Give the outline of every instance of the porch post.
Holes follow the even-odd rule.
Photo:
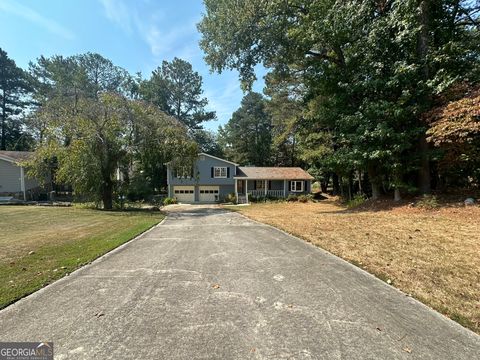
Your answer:
[[[264,180],[264,187],[265,197],[267,197],[267,192],[268,180]]]
[[[20,180],[21,190],[23,193],[23,198],[25,202],[27,200],[26,197],[25,180],[24,169],[22,165],[20,168],[20,176],[21,174]]]
[[[245,181],[245,191],[246,201],[247,205],[249,203],[248,198],[248,178],[246,178]]]
[[[235,191],[235,196],[237,204],[238,204],[238,189],[237,184],[237,180],[235,177],[234,181]]]
[[[284,180],[283,189],[283,194],[284,198],[286,198],[286,194],[287,180]]]

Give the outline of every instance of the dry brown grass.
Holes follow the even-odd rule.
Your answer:
[[[242,214],[253,219],[275,226],[309,241],[363,268],[384,280],[391,279],[393,285],[462,324],[480,333],[480,207],[460,208],[443,208],[439,210],[423,210],[406,206],[381,210],[347,210],[332,200],[326,200],[318,203],[269,203],[237,208]]]

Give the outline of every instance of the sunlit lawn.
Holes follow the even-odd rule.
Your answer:
[[[114,212],[66,207],[12,206],[0,206],[0,308],[4,307],[18,299],[65,275],[122,244],[161,221],[163,217],[162,213],[144,211]]]

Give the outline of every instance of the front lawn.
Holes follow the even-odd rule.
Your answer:
[[[388,282],[463,325],[480,334],[480,207],[463,208],[458,207],[435,210],[424,210],[403,206],[389,209],[357,210],[348,210],[331,200],[326,200],[318,203],[266,203],[234,208],[248,217],[277,227],[313,243],[345,259]]]
[[[164,216],[158,212],[111,212],[87,209],[29,206],[0,206],[0,309],[5,306],[59,278],[126,242],[161,221]]]

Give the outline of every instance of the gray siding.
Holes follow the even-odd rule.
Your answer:
[[[0,159],[0,193],[16,193],[21,191],[21,184],[20,180],[21,172],[20,167],[14,164],[4,160]]]
[[[174,172],[172,168],[167,171],[168,183],[170,185],[229,185],[234,186],[235,167],[234,165],[224,161],[211,158],[205,155],[203,160],[199,157],[194,166],[194,177],[187,179],[174,177]],[[229,167],[229,178],[212,178],[211,173],[211,168],[216,166]]]
[[[21,186],[21,167],[15,164],[5,160],[0,159],[0,193],[19,193],[22,191]],[[27,191],[38,188],[40,186],[38,181],[34,179],[31,179],[26,176],[27,170],[25,170],[25,190]]]
[[[220,185],[219,188],[219,197],[220,201],[223,201],[226,195],[235,193],[235,188],[234,184],[232,185]]]

